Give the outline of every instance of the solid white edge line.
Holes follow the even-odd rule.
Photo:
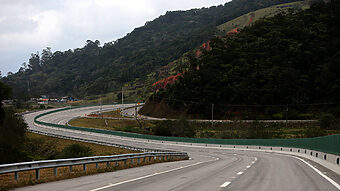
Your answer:
[[[314,170],[323,177],[336,187],[339,191],[340,189],[340,185],[338,184],[330,178],[325,175],[322,173],[317,169],[302,159],[299,158],[295,156],[289,155],[302,161],[312,168]],[[180,146],[184,147],[201,148],[211,148],[220,149],[231,150],[235,150],[235,151],[239,150],[243,151],[243,149],[224,148],[212,147],[207,147],[191,145],[177,144],[171,143],[171,141],[170,140],[167,144],[167,145]],[[126,140],[129,141],[129,139],[125,137],[124,138],[119,136],[108,135],[97,133],[93,133],[97,135],[95,136],[102,137],[113,137],[116,139]],[[71,130],[68,132],[74,132],[74,131],[81,134],[87,134],[87,133],[75,130]],[[143,141],[143,139],[139,139],[141,140],[135,140],[133,141],[138,142],[147,143],[147,141]],[[164,143],[159,143],[155,141],[156,142],[151,142],[154,144],[159,144],[164,145]],[[259,150],[251,149],[247,149],[250,151],[255,151],[259,152]],[[257,161],[257,157],[255,157],[255,161]],[[34,123],[32,124],[35,126],[36,126]],[[65,130],[63,131],[68,131],[69,130]],[[90,190],[93,191],[97,191],[95,190]],[[256,162],[252,162],[253,164]],[[49,128],[51,127],[46,127]],[[53,129],[55,128],[50,128]],[[60,132],[60,129],[58,129],[59,130]],[[62,131],[64,130],[61,130]]]
[[[219,187],[224,188],[228,186],[231,182],[226,182]]]
[[[305,163],[306,164],[320,175],[328,181],[333,185],[339,190],[340,190],[340,185],[338,184],[333,180],[324,174],[313,166],[304,160],[298,157],[292,156],[290,156],[297,159]]]
[[[189,165],[183,166],[176,168],[172,169],[157,173],[155,173],[140,177],[124,181],[113,184],[112,183],[108,185],[101,187],[89,190],[90,191],[96,191],[112,187],[127,183],[143,179],[151,177],[158,175],[163,174],[174,171],[194,166],[205,163],[214,161],[219,160],[218,157],[217,159],[201,162],[196,163]]]

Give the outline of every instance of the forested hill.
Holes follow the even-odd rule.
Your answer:
[[[153,21],[146,23],[144,27],[137,28],[132,32],[124,37],[114,42],[109,42],[100,47],[100,42],[88,40],[84,47],[63,52],[59,51],[53,53],[48,49],[43,50],[41,54],[32,54],[29,62],[25,65],[16,73],[1,79],[13,88],[13,92],[16,98],[21,97],[36,96],[40,94],[55,95],[63,95],[70,94],[81,98],[87,95],[100,94],[113,91],[121,88],[122,84],[139,78],[141,82],[148,73],[181,57],[184,53],[197,47],[201,44],[215,35],[216,27],[221,24],[251,11],[277,4],[295,1],[293,0],[234,0],[221,6],[183,11],[168,12]]]
[[[240,33],[222,38],[215,38],[210,41],[211,51],[204,51],[200,57],[190,56],[190,69],[182,74],[178,81],[155,94],[145,108],[149,111],[155,102],[166,103],[174,109],[180,109],[192,114],[200,114],[209,118],[211,114],[211,104],[215,103],[216,116],[221,118],[228,116],[228,112],[236,111],[246,113],[243,106],[265,106],[261,112],[272,114],[282,112],[282,107],[270,107],[274,105],[282,105],[286,113],[286,105],[293,107],[300,104],[306,114],[323,108],[317,105],[312,111],[305,107],[318,103],[338,103],[340,96],[340,23],[340,1],[333,1],[327,4],[318,4],[305,11],[295,14],[279,14],[272,18],[261,19],[252,26],[244,28]],[[334,108],[327,104],[327,109],[339,118],[340,114],[339,105]],[[290,113],[296,112],[290,109]]]

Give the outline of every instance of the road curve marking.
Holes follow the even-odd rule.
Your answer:
[[[301,161],[306,164],[315,171],[321,176],[331,183],[333,185],[339,190],[340,190],[340,185],[338,184],[333,180],[324,174],[316,168],[304,160],[298,157],[292,156],[290,156],[297,159]]]

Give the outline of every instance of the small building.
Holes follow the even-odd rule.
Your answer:
[[[45,99],[39,98],[37,103],[41,105],[45,105],[48,104],[49,100],[50,99]]]
[[[79,99],[76,99],[70,96],[66,96],[62,97],[63,98],[59,101],[64,102],[72,101],[76,101]]]
[[[14,100],[3,100],[1,103],[5,106],[10,106],[14,104]]]

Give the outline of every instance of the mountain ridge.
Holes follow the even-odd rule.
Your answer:
[[[168,12],[152,21],[145,24],[145,26],[137,28],[127,35],[117,41],[106,43],[101,47],[99,41],[94,41],[88,40],[84,47],[62,52],[58,51],[52,53],[49,49],[44,49],[41,54],[32,54],[28,64],[24,66],[16,73],[1,79],[4,82],[13,87],[13,92],[16,98],[28,99],[29,96],[37,96],[40,94],[45,94],[53,96],[70,95],[83,98],[89,95],[96,95],[120,90],[124,84],[138,79],[145,82],[146,76],[156,69],[166,65],[171,62],[178,59],[185,53],[197,47],[211,38],[216,34],[216,27],[220,24],[249,12],[272,5],[280,3],[293,2],[293,0],[234,0],[221,6],[183,11]]]
[[[198,115],[208,119],[211,115],[211,110],[213,102],[217,118],[233,118],[233,112],[246,118],[270,118],[281,119],[289,105],[290,118],[299,119],[308,116],[317,116],[322,112],[329,112],[340,117],[340,108],[337,100],[340,96],[339,43],[340,37],[338,32],[340,24],[336,18],[340,15],[339,1],[333,1],[329,3],[313,5],[310,9],[297,13],[279,14],[270,18],[260,19],[251,26],[246,27],[237,34],[211,39],[210,44],[211,50],[205,51],[198,57],[193,53],[188,57],[189,61],[188,70],[175,82],[153,94],[144,109],[146,115],[154,113],[165,113],[151,108],[166,108],[177,109],[187,114]],[[156,103],[167,104],[167,107],[161,107]]]

